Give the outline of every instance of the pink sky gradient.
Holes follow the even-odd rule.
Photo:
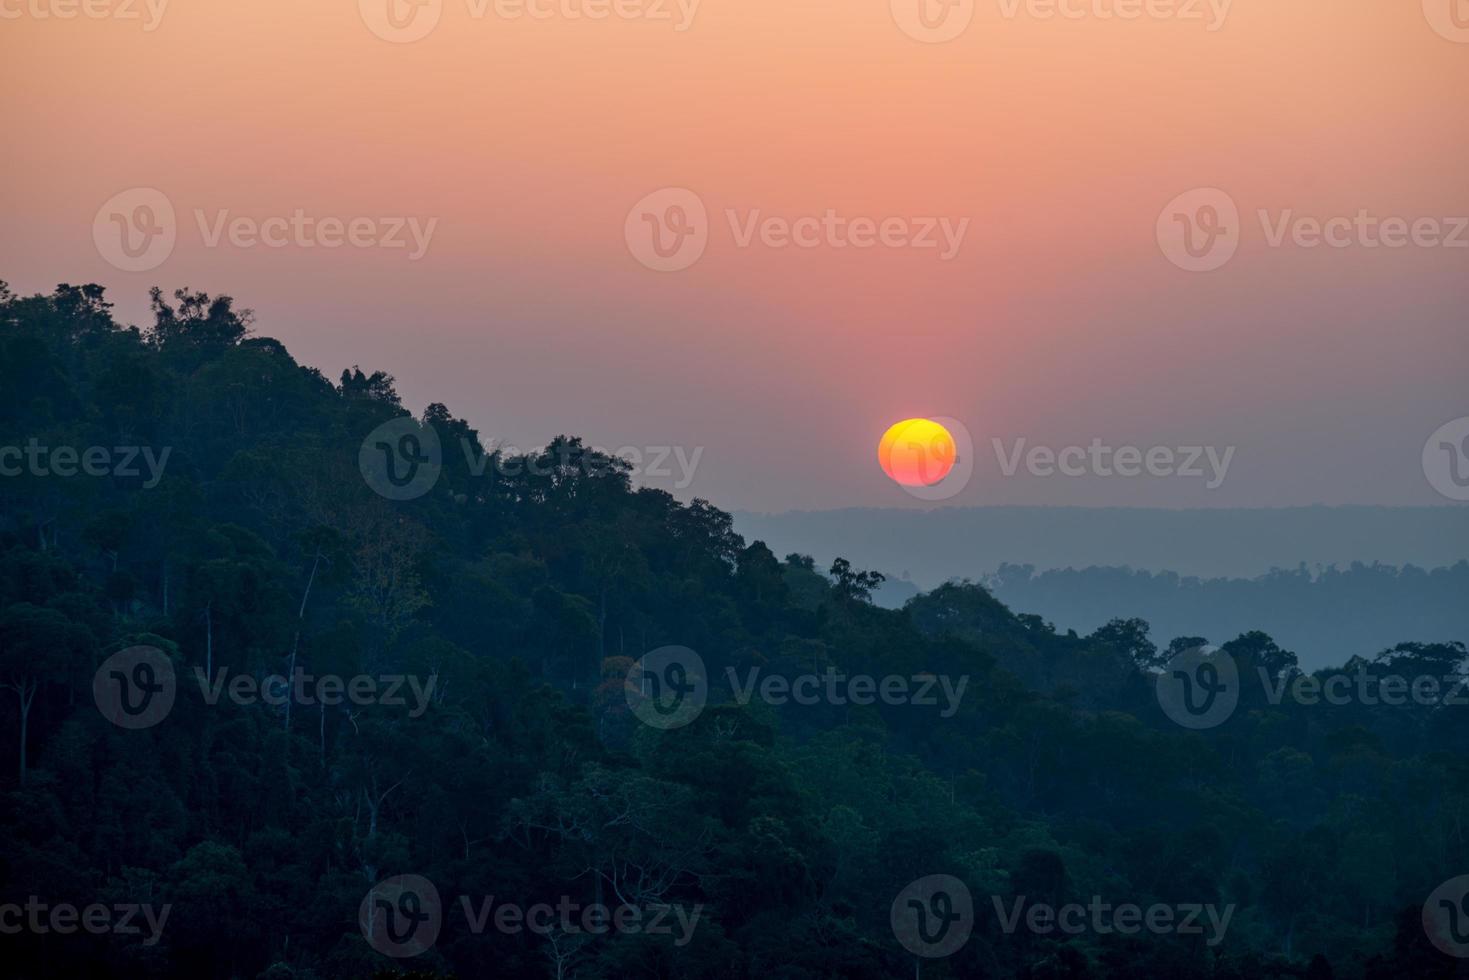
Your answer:
[[[937,414],[964,419],[977,446],[974,482],[944,505],[1008,503],[1189,506],[1447,502],[1429,487],[1419,462],[1425,439],[1444,421],[1469,414],[1469,248],[1271,247],[1256,212],[1442,219],[1469,215],[1469,46],[1436,33],[1419,2],[1347,5],[1337,0],[1236,0],[1220,30],[1181,20],[1006,18],[999,0],[978,1],[970,28],[947,44],[922,44],[899,30],[886,2],[703,0],[688,30],[649,20],[473,17],[465,0],[445,0],[438,28],[414,44],[387,43],[368,30],[354,3],[171,1],[154,31],[133,20],[38,18],[13,0],[0,31],[6,129],[0,276],[22,293],[85,280],[106,284],[123,319],[144,323],[149,286],[227,292],[258,312],[257,329],[332,376],[350,364],[389,370],[413,410],[437,399],[493,437],[527,448],[565,431],[601,445],[704,447],[691,494],[740,510],[917,505],[881,474],[876,439],[896,419]],[[991,438],[1057,446],[1089,443],[1237,447],[1228,481],[1003,478],[995,465]],[[969,219],[960,252],[945,262],[932,250],[738,247],[725,211],[771,215]],[[206,246],[193,211],[263,219],[300,209],[317,218],[408,216],[438,220],[428,253],[414,262],[400,249]],[[1154,235],[1160,211],[1176,195],[1201,186],[1227,190],[1243,216],[1239,253],[1218,271],[1190,274],[1167,261]],[[103,201],[132,186],[161,189],[178,212],[178,245],[157,269],[118,271],[93,246],[92,221]],[[681,272],[653,272],[633,258],[622,232],[633,202],[665,186],[692,189],[709,210],[709,248]]]

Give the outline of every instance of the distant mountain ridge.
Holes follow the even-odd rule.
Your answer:
[[[1469,558],[1469,507],[1447,505],[1438,507],[1320,506],[1261,509],[1206,509],[999,507],[919,509],[861,508],[769,514],[734,512],[735,528],[748,539],[762,539],[780,555],[794,550],[827,561],[839,555],[860,566],[911,579],[919,588],[932,588],[952,578],[980,579],[1007,564],[1029,564],[1040,570],[1102,566],[1173,572],[1186,576],[1251,578],[1278,568],[1381,563],[1395,566],[1444,567]]]
[[[838,555],[890,577],[873,595],[879,605],[897,609],[919,592],[959,577],[980,582],[1009,607],[1086,635],[1118,615],[1148,620],[1160,644],[1180,635],[1202,636],[1217,643],[1252,629],[1261,629],[1298,654],[1307,669],[1375,654],[1402,640],[1437,642],[1469,639],[1469,508],[1308,507],[1261,510],[1174,510],[998,507],[921,511],[871,509],[765,515],[735,514],[736,529],[748,538],[763,540],[780,555],[792,551],[814,555],[821,564]]]

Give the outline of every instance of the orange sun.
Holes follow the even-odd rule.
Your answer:
[[[879,463],[887,476],[901,485],[909,487],[926,487],[935,485],[948,476],[957,460],[957,449],[953,436],[943,425],[928,419],[914,418],[901,421],[889,427],[882,437],[878,450]]]

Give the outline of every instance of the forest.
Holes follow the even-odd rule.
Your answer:
[[[1454,698],[1348,697],[1340,704],[1280,693],[1344,678],[1386,691],[1388,678],[1436,678],[1449,690],[1468,668],[1465,646],[1432,632],[1397,637],[1374,654],[1303,674],[1293,653],[1257,627],[1230,636],[1160,634],[1124,609],[1088,635],[1059,629],[974,582],[953,582],[888,610],[871,602],[882,571],[823,562],[739,537],[717,505],[635,486],[625,464],[569,435],[511,461],[443,403],[410,414],[386,369],[352,367],[335,378],[297,361],[228,296],[154,289],[151,324],[121,325],[100,286],[60,284],[50,295],[17,295],[0,283],[0,954],[7,977],[226,978],[895,978],[1469,978],[1469,898],[1452,883],[1469,869],[1469,707]],[[1175,657],[1208,643],[1239,668],[1238,703],[1223,721],[1194,729],[1172,717],[1158,694]]]
[[[978,577],[984,586],[1008,605],[1043,614],[1062,626],[1091,630],[1115,617],[1144,618],[1161,634],[1196,633],[1209,637],[1233,636],[1238,630],[1262,629],[1295,652],[1304,666],[1338,665],[1354,656],[1366,657],[1396,644],[1406,635],[1446,638],[1469,636],[1469,560],[1442,567],[1355,562],[1348,565],[1282,568],[1254,577],[1198,577],[1120,567],[1055,568],[1039,570],[1030,565],[1002,563],[994,573]]]

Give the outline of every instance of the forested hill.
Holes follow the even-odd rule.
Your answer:
[[[1223,644],[1240,677],[1237,707],[1196,730],[1178,722],[1154,687],[1157,669],[1194,639],[1151,636],[1144,622],[1118,619],[1085,638],[1011,612],[977,585],[950,584],[891,611],[870,603],[878,577],[839,560],[827,569],[740,538],[716,506],[632,486],[627,466],[566,437],[527,457],[487,456],[475,429],[438,403],[409,419],[386,372],[351,369],[335,381],[295,361],[226,297],[154,293],[154,321],[145,330],[116,324],[99,286],[60,286],[51,296],[14,296],[0,284],[0,954],[6,976],[255,977],[755,978],[1022,977],[1466,977],[1469,968],[1425,931],[1424,903],[1446,880],[1469,873],[1469,706],[1359,697],[1331,705],[1271,696],[1296,659],[1258,631]],[[1225,928],[1048,930],[1008,918],[1015,905],[1093,903],[1225,909]],[[964,941],[944,949],[899,927],[911,888],[935,874],[964,883],[972,899]],[[1458,676],[1465,648],[1413,636],[1378,657],[1318,677]],[[631,908],[645,928],[533,929],[487,911],[507,905]],[[33,906],[143,910],[132,930],[71,927]]]

